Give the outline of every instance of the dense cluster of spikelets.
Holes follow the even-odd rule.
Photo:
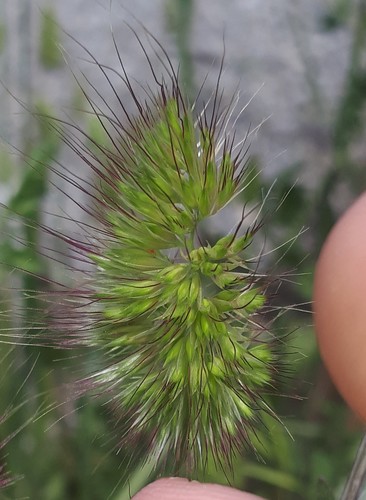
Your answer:
[[[103,352],[105,361],[88,379],[108,394],[121,415],[124,430],[123,443],[134,449],[142,436],[151,456],[193,469],[204,465],[210,456],[220,465],[228,464],[234,452],[250,444],[262,411],[269,411],[263,396],[270,386],[275,360],[271,348],[271,338],[260,325],[259,315],[266,301],[267,280],[256,274],[256,265],[250,254],[250,246],[259,224],[241,229],[246,218],[225,236],[210,244],[200,239],[199,226],[203,220],[217,213],[246,188],[250,181],[243,141],[238,147],[226,131],[233,107],[222,107],[219,83],[205,110],[199,113],[183,96],[176,74],[166,58],[166,76],[159,79],[151,65],[157,91],[147,90],[143,98],[139,98],[123,68],[120,77],[129,90],[138,112],[132,118],[121,101],[114,107],[105,100],[103,109],[82,89],[107,139],[103,144],[88,136],[88,145],[56,120],[53,125],[65,142],[94,171],[95,183],[84,182],[68,169],[58,170],[58,174],[80,189],[82,197],[92,199],[93,207],[85,203],[85,210],[95,219],[84,226],[85,234],[75,238],[59,233],[55,228],[46,230],[64,242],[77,252],[81,261],[89,261],[94,269],[85,271],[84,285],[68,289],[63,286],[61,296],[69,309],[62,309],[59,301],[50,311],[52,326],[61,345],[67,345],[67,338]],[[109,82],[107,69],[94,60]],[[159,58],[165,57],[163,49],[159,48]]]

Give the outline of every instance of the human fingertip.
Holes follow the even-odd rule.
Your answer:
[[[181,478],[174,477],[172,478],[162,478],[148,485],[135,495],[132,500],[265,500],[262,498],[250,493],[240,491],[230,487],[214,484],[206,483],[202,483]]]

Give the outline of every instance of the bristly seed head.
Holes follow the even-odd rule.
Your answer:
[[[124,444],[138,442],[141,435],[145,436],[149,453],[159,459],[174,461],[177,470],[204,467],[211,456],[220,467],[230,463],[232,456],[244,446],[250,446],[263,411],[270,411],[262,395],[270,388],[276,360],[271,348],[272,338],[260,324],[258,316],[266,302],[267,280],[250,265],[249,247],[260,224],[249,227],[243,236],[240,229],[245,217],[235,230],[212,245],[200,241],[198,223],[219,211],[245,189],[250,177],[246,164],[246,152],[241,145],[237,146],[227,132],[232,106],[222,108],[219,82],[210,103],[212,111],[196,112],[197,105],[190,106],[183,95],[176,75],[167,57],[164,64],[169,78],[158,79],[150,65],[158,88],[156,95],[147,89],[145,99],[138,98],[123,67],[121,77],[139,111],[135,117],[128,115],[121,100],[118,111],[106,102],[104,111],[83,91],[108,139],[105,144],[96,143],[90,136],[89,146],[80,143],[80,139],[55,125],[65,142],[98,174],[93,188],[79,188],[93,199],[95,223],[85,228],[86,243],[48,231],[64,240],[77,252],[95,265],[83,289],[69,291],[70,302],[77,304],[66,320],[56,306],[53,323],[63,322],[62,333],[69,328],[74,339],[82,332],[82,344],[104,351],[106,364],[91,375],[93,383],[107,391],[124,416]],[[66,170],[74,186],[83,182]],[[110,84],[107,69],[94,60]],[[158,45],[160,60],[167,55]],[[80,307],[81,300],[90,306]]]

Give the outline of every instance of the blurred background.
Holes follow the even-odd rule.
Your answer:
[[[267,208],[272,215],[265,228],[268,249],[276,249],[288,240],[293,244],[271,251],[265,262],[267,269],[276,264],[276,272],[294,271],[294,279],[280,287],[277,304],[300,306],[280,319],[277,327],[290,334],[282,352],[291,371],[278,388],[278,394],[290,396],[268,398],[287,428],[269,418],[261,436],[263,463],[244,450],[234,463],[233,486],[276,500],[332,499],[339,495],[351,467],[363,427],[339,397],[320,361],[311,324],[311,300],[313,263],[330,228],[353,199],[366,188],[366,114],[366,0],[158,0],[0,0],[0,202],[36,223],[44,220],[44,212],[60,210],[72,216],[75,207],[50,184],[53,179],[50,167],[60,161],[75,172],[84,171],[51,128],[35,120],[26,109],[36,109],[78,122],[94,138],[100,133],[71,71],[76,68],[93,81],[102,94],[114,99],[99,69],[84,60],[88,55],[72,37],[83,45],[103,64],[119,69],[111,34],[111,25],[128,74],[142,84],[154,84],[145,58],[124,21],[130,22],[142,37],[144,32],[137,20],[147,27],[165,47],[175,67],[179,64],[182,83],[192,100],[206,77],[201,99],[206,102],[215,88],[221,58],[226,51],[222,84],[228,104],[234,92],[240,91],[238,110],[249,104],[234,124],[238,140],[250,130],[252,165],[258,176],[232,209],[233,213],[245,203],[259,203],[270,189]],[[120,484],[121,467],[125,467],[128,450],[112,451],[119,443],[112,416],[99,401],[81,397],[65,408],[70,383],[79,361],[65,352],[50,353],[36,347],[10,345],[0,344],[0,379],[0,439],[13,438],[0,450],[0,463],[18,480],[0,493],[0,498],[23,498],[51,500],[127,500],[153,476],[148,466],[131,471],[129,487]],[[29,316],[32,298],[27,292],[22,298],[11,289],[42,290],[44,284],[33,275],[53,276],[65,271],[38,253],[41,237],[34,228],[4,215],[0,220],[0,307],[6,318],[0,328],[13,328],[16,333],[33,318],[7,314],[23,305]],[[214,238],[226,230],[231,214],[226,213],[207,224],[207,238]],[[226,476],[209,467],[205,480],[226,483]],[[128,92],[120,85],[120,97],[130,107]],[[67,221],[58,221],[61,230],[67,232]],[[26,245],[19,244],[10,235],[16,234]],[[30,274],[18,273],[18,268],[27,270]]]

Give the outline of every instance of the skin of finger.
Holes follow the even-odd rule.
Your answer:
[[[162,478],[148,485],[135,495],[132,500],[264,500],[263,498],[249,493],[243,492],[233,488],[214,484],[202,483],[181,478]]]
[[[366,312],[365,305],[366,283],[366,193],[364,193],[342,216],[329,234],[318,259],[315,272],[313,305],[315,325],[320,352],[335,385],[353,410],[366,422],[366,399],[365,395],[366,373],[365,351],[366,347]]]

